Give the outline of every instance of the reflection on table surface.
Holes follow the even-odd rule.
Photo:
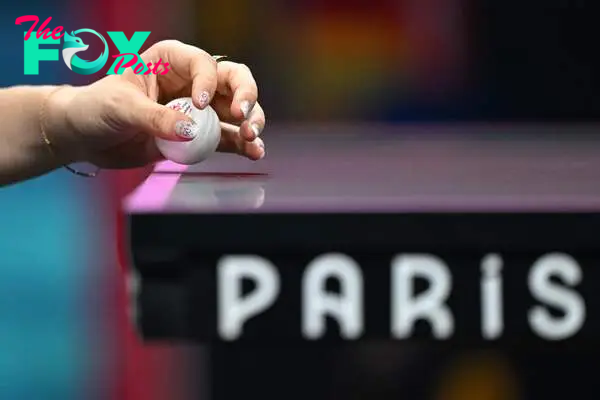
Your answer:
[[[331,128],[283,126],[271,129],[271,136],[265,137],[268,155],[260,162],[252,162],[237,156],[220,154],[200,164],[177,171],[158,168],[149,181],[171,181],[162,192],[164,198],[158,207],[142,207],[149,195],[138,192],[129,200],[129,211],[144,209],[193,212],[260,209],[264,211],[362,211],[370,209],[381,211],[464,211],[527,210],[600,209],[600,187],[597,183],[600,169],[600,129],[596,126],[551,127],[521,126],[398,126],[380,127],[355,126]]]

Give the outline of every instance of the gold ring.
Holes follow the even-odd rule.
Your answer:
[[[214,55],[212,56],[213,58],[217,63],[223,60],[224,59],[228,58],[227,57],[226,55]]]

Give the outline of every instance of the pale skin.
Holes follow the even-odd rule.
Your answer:
[[[84,161],[92,163],[101,168],[120,169],[141,167],[164,159],[155,145],[155,137],[176,141],[192,140],[181,133],[182,121],[191,122],[186,115],[163,105],[178,97],[192,97],[195,106],[202,109],[210,105],[215,109],[222,123],[221,140],[218,151],[238,154],[253,160],[260,160],[265,154],[263,141],[258,137],[265,126],[265,115],[258,101],[258,89],[251,72],[245,65],[224,61],[217,63],[212,56],[199,48],[176,41],[163,41],[155,44],[140,56],[144,61],[169,63],[170,70],[164,75],[135,75],[131,67],[121,75],[110,75],[87,86],[20,86],[0,90],[0,187],[42,175],[67,164]],[[42,137],[42,128],[52,143],[54,155],[48,148]]]

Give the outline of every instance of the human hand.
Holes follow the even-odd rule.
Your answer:
[[[122,75],[110,75],[90,85],[81,87],[67,87],[52,93],[47,102],[47,118],[43,127],[57,149],[68,152],[68,162],[83,161],[90,162],[102,168],[131,168],[143,166],[164,159],[156,147],[155,137],[176,141],[191,140],[197,127],[189,117],[163,105],[176,98],[183,97],[192,97],[195,106],[202,110],[210,104],[216,111],[221,122],[221,140],[217,151],[239,154],[253,160],[259,160],[265,154],[263,141],[258,137],[265,127],[265,115],[258,101],[258,88],[250,70],[244,65],[226,61],[218,63],[207,53],[195,47],[176,41],[163,41],[155,44],[140,56],[146,63],[161,60],[169,65],[167,74],[136,75],[129,67]]]

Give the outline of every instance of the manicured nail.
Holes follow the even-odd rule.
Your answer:
[[[241,102],[240,107],[245,119],[247,119],[249,116],[254,106],[254,104],[252,104],[248,101],[246,100]]]
[[[202,109],[203,109],[208,106],[210,98],[210,96],[208,92],[207,91],[203,91],[198,97],[198,101],[201,108]]]
[[[251,129],[257,138],[258,137],[259,137],[262,131],[262,127],[257,124],[258,123],[255,123],[251,124]]]
[[[198,129],[197,125],[192,122],[188,121],[181,120],[176,123],[175,130],[176,135],[182,138],[187,139],[192,139],[196,137]]]
[[[261,154],[259,158],[260,159],[264,158],[266,154],[265,147],[263,140],[257,137],[254,142],[259,145],[259,146],[262,150]]]

